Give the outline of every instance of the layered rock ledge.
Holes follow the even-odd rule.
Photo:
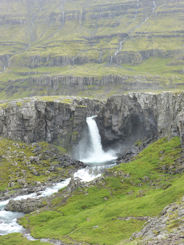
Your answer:
[[[179,93],[167,92],[161,93],[130,93],[126,95],[110,97],[100,113],[98,119],[98,123],[103,142],[103,145],[115,144],[130,148],[130,146],[136,142],[139,144],[145,140],[168,136],[180,136],[182,142],[184,142],[184,92]]]
[[[96,114],[102,109],[103,102],[95,100],[91,100],[87,98],[83,98],[56,96],[51,97],[40,97],[26,98],[21,100],[17,100],[10,102],[2,102],[0,105],[0,136],[15,140],[19,140],[28,143],[40,141],[46,141],[50,143],[55,143],[64,147],[68,149],[77,141],[82,131],[85,124],[85,117]]]
[[[163,92],[161,93],[129,93],[125,95],[111,97],[105,102],[93,99],[74,97],[52,96],[54,97],[34,97],[0,104],[0,136],[22,141],[27,142],[45,141],[57,144],[69,149],[80,140],[81,134],[86,126],[86,116],[98,115],[97,122],[99,127],[103,145],[109,147],[120,148],[120,152],[124,151],[128,149],[137,142],[138,145],[142,142],[149,142],[156,138],[168,136],[180,136],[182,142],[184,142],[184,92],[177,93],[169,92]]]

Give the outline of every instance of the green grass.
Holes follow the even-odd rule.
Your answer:
[[[105,179],[98,184],[87,188],[80,188],[74,192],[72,196],[62,205],[63,196],[58,194],[57,198],[53,200],[50,210],[43,211],[39,214],[35,213],[26,216],[21,220],[21,224],[30,229],[33,236],[38,238],[45,237],[59,239],[66,242],[86,242],[92,244],[117,244],[122,241],[128,239],[132,233],[141,229],[145,221],[133,219],[127,220],[122,219],[131,216],[137,217],[142,216],[156,216],[167,205],[179,199],[184,193],[184,188],[183,183],[184,179],[184,175],[180,174],[170,174],[163,170],[175,165],[175,161],[180,157],[181,148],[179,138],[176,137],[169,140],[165,138],[157,141],[149,146],[138,155],[135,160],[127,164],[123,163],[107,171]]]
[[[0,244],[3,245],[48,245],[51,243],[36,241],[29,241],[20,234],[16,233],[12,234],[4,236],[0,236]]]

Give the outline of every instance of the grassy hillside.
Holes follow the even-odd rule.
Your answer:
[[[181,162],[179,161],[182,151],[179,139],[176,137],[169,140],[166,138],[161,139],[145,148],[131,163],[123,163],[111,169],[106,172],[104,178],[88,187],[84,186],[79,186],[66,200],[66,190],[62,191],[55,197],[50,205],[39,212],[32,213],[21,219],[21,223],[30,230],[32,235],[37,238],[47,237],[61,240],[70,244],[76,244],[79,242],[86,244],[104,244],[108,245],[115,244],[129,244],[129,238],[133,232],[141,230],[146,221],[149,217],[157,216],[165,206],[173,202],[180,200],[184,193],[183,180],[184,182],[184,174],[179,171]]]
[[[84,87],[71,88],[67,78],[68,86],[65,90],[61,81],[61,86],[56,88],[48,82],[44,83],[48,89],[42,85],[47,78],[53,79],[62,76],[80,77],[85,85],[85,78],[94,78],[100,82],[104,76],[111,75],[121,77],[120,81],[130,84],[130,86],[116,86],[111,92],[121,92],[127,89],[133,89],[131,85],[136,82],[140,85],[140,89],[150,88],[149,84],[155,84],[155,88],[183,88],[183,69],[184,61],[183,38],[183,18],[184,4],[182,0],[177,1],[165,0],[132,0],[117,0],[113,1],[103,0],[98,1],[64,0],[40,0],[36,1],[26,0],[3,0],[0,4],[0,71],[0,94],[2,98],[11,97],[19,97],[23,95],[48,94],[59,94],[66,93],[77,94],[83,92]],[[85,90],[91,90],[92,94],[103,93],[104,86],[91,83]]]
[[[73,167],[71,166],[67,168],[62,167],[62,163],[60,159],[65,151],[62,147],[56,148],[57,147],[44,142],[31,144],[27,144],[2,138],[0,138],[0,191],[12,191],[12,193],[18,188],[36,186],[39,184],[52,180],[55,182],[59,179],[60,180],[69,176],[69,171],[71,171]]]

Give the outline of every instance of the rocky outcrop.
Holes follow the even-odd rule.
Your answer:
[[[36,55],[34,56],[25,56],[20,58],[19,56],[18,58],[16,57],[12,58],[11,63],[12,66],[16,66],[18,64],[21,66],[23,66],[31,68],[35,68],[43,66],[59,66],[76,65],[80,65],[92,62],[97,62],[97,60],[88,58],[89,57],[84,56],[80,55],[82,56],[77,55],[75,56],[52,56],[42,56]]]
[[[114,96],[108,99],[108,101],[99,115],[98,122],[100,129],[101,134],[104,145],[115,144],[121,143],[126,148],[133,144],[137,141],[143,141],[146,139],[168,136],[175,136],[177,135],[181,137],[182,143],[184,136],[184,93],[173,93],[165,92],[160,94],[148,93],[130,93],[126,95],[118,96]]]
[[[0,136],[2,136],[26,142],[31,142],[42,141],[53,142],[62,146],[68,149],[73,145],[77,143],[86,124],[85,120],[87,116],[98,114],[97,122],[99,126],[103,144],[105,146],[113,146],[117,148],[117,144],[121,144],[121,148],[120,152],[122,153],[122,146],[128,149],[134,144],[139,141],[143,142],[152,140],[158,137],[171,136],[180,136],[183,143],[184,139],[184,93],[173,93],[165,92],[160,94],[148,93],[130,93],[126,95],[110,97],[106,104],[96,100],[91,100],[86,98],[66,97],[53,97],[26,99],[5,104],[0,105]]]
[[[90,115],[93,115],[98,113],[102,107],[102,102],[97,101],[84,98],[66,97],[58,97],[51,98],[53,97],[44,98],[44,97],[39,99],[37,98],[27,99],[16,101],[9,103],[5,103],[0,106],[0,136],[6,137],[12,139],[19,140],[28,143],[32,142],[41,141],[53,142],[62,146],[68,149],[75,143],[76,143],[85,124],[85,118]]]
[[[136,51],[120,51],[117,56],[113,56],[112,61],[112,63],[119,64],[117,65],[124,64],[140,64],[147,59],[148,59],[151,57],[169,58],[173,58],[172,57],[180,54],[182,52],[179,50],[166,50],[152,49],[150,50],[145,50],[134,52]]]
[[[111,61],[110,60],[110,56],[105,57],[100,59],[100,60],[96,57],[90,57],[81,55],[65,56],[58,56],[54,55],[44,56],[37,55],[33,56],[16,56],[11,59],[11,65],[16,67],[17,65],[25,67],[34,68],[45,66],[53,67],[57,66],[58,67],[67,66],[72,65],[70,66],[79,65],[83,65],[87,63],[99,63],[103,64],[104,62],[107,63],[116,64],[120,65],[123,64],[139,64],[143,62],[145,60],[150,58],[151,57],[171,58],[174,56],[180,55],[181,54],[181,50],[169,50],[165,51],[158,49],[150,49],[152,50],[132,51],[119,51],[118,55],[113,55]],[[100,38],[107,38],[111,40],[112,36],[97,36],[93,39],[97,42],[98,42]],[[121,38],[126,40],[129,36],[125,34],[126,35],[121,34]]]
[[[0,55],[0,66],[1,70],[5,70],[8,66],[9,64],[9,60],[11,56],[12,55],[7,54],[5,55]]]
[[[46,204],[46,198],[38,198],[40,199],[33,198],[29,198],[25,200],[10,200],[8,204],[6,206],[5,210],[7,211],[18,212],[29,213],[34,211],[45,206]]]
[[[96,76],[81,76],[47,75],[41,75],[37,73],[31,72],[21,72],[20,74],[27,77],[14,80],[9,80],[6,84],[4,88],[0,88],[0,91],[7,93],[10,97],[14,95],[23,88],[29,95],[38,95],[42,92],[44,87],[44,93],[50,95],[75,95],[81,92],[86,93],[91,95],[92,91],[95,97],[99,96],[98,95],[95,90],[104,89],[111,91],[114,89],[120,94],[121,92],[140,89],[164,89],[160,82],[160,78],[155,76],[154,81],[146,82],[144,76],[131,76],[123,75],[125,76],[113,75],[108,75],[100,77]],[[100,93],[99,97],[102,95]]]
[[[132,240],[136,239],[137,243],[135,244],[145,244],[149,245],[160,244],[168,245],[170,244],[174,245],[179,244],[183,244],[184,234],[183,235],[184,225],[184,196],[182,200],[182,201],[178,203],[174,203],[164,208],[160,215],[160,217],[150,218],[143,229],[139,232],[134,234],[133,235],[131,239]]]
[[[177,117],[177,125],[180,135],[182,142],[184,142],[184,111],[183,111],[179,113]]]
[[[46,188],[51,186],[56,183],[60,182],[72,176],[78,169],[86,167],[82,162],[74,160],[68,155],[63,153],[66,151],[61,147],[56,146],[51,144],[47,144],[46,142],[27,144],[20,142],[4,139],[0,138],[0,147],[1,151],[0,162],[7,166],[4,171],[8,171],[8,174],[4,174],[0,181],[0,186],[4,185],[4,188],[1,188],[0,195],[0,200],[5,200],[16,197],[16,196],[25,195],[32,193],[38,193]]]

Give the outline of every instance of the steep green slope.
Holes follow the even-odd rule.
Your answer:
[[[111,86],[114,81],[114,89],[107,90],[111,93],[138,88],[147,89],[151,87],[159,89],[168,88],[183,88],[183,67],[184,63],[183,36],[183,18],[184,4],[182,0],[177,1],[165,0],[117,0],[113,1],[103,0],[98,1],[80,0],[40,0],[36,1],[26,0],[3,0],[0,4],[0,68],[2,72],[0,76],[0,94],[2,98],[41,94],[77,94],[82,92],[87,95],[90,90],[93,94],[104,93],[104,88],[111,82]]]
[[[160,211],[167,205],[180,199],[184,193],[184,185],[183,187],[184,175],[180,167],[182,159],[182,151],[179,139],[176,137],[169,140],[165,138],[161,139],[145,148],[131,163],[123,163],[107,171],[104,177],[95,183],[89,186],[81,185],[67,199],[67,189],[61,192],[53,199],[52,204],[39,212],[32,213],[21,219],[21,223],[30,230],[32,235],[38,238],[47,237],[61,240],[70,244],[76,244],[79,242],[84,242],[84,244],[120,244],[129,244],[128,239],[133,232],[141,230],[145,222],[151,217],[159,215]]]

